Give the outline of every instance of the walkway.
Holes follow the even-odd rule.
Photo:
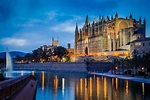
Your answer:
[[[18,93],[17,96],[12,97],[11,99],[14,100],[35,100],[35,95],[36,91],[35,93],[36,90],[37,82],[33,80],[29,80],[31,81],[23,88],[23,90]]]
[[[103,76],[117,78],[121,79],[125,79],[133,81],[146,83],[150,84],[150,78],[137,77],[135,76],[136,77],[122,75],[115,75],[108,73],[102,73],[104,74],[100,73],[90,72],[92,73],[90,74]]]

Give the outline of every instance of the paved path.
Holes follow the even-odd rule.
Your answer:
[[[137,77],[128,76],[120,75],[114,75],[109,73],[105,73],[101,74],[103,73],[98,73],[92,72],[91,74],[103,76],[112,77],[121,79],[125,79],[138,82],[149,83],[150,85],[150,79],[149,78]]]
[[[36,89],[37,81],[31,80],[30,80],[28,84],[25,86],[21,92],[17,94],[18,95],[11,99],[14,100],[34,100],[35,92],[36,94]]]

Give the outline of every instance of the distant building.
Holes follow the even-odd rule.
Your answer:
[[[52,38],[52,45],[44,45],[40,47],[43,52],[45,52],[47,53],[45,54],[50,56],[49,61],[50,61],[55,58],[53,56],[54,54],[54,48],[58,47],[58,42],[59,44],[58,40],[54,40],[53,36]]]
[[[67,48],[66,48],[69,53],[67,54],[70,56],[74,54],[74,48],[71,48],[71,44],[69,42],[67,45]]]
[[[142,39],[135,40],[131,42],[130,41],[130,46],[131,58],[133,55],[134,50],[135,51],[140,55],[141,55],[145,53],[150,53],[150,38],[140,38]]]
[[[107,16],[106,18],[100,16],[98,21],[94,20],[91,24],[90,22],[87,14],[86,18],[85,23],[82,28],[78,30],[78,26],[76,23],[75,34],[75,55],[79,55],[94,56],[129,56],[130,52],[130,45],[127,45],[128,43],[138,39],[145,38],[146,22],[145,18],[142,23],[142,21],[140,17],[139,20],[132,18],[132,14],[130,14],[129,18],[120,18],[116,12],[115,18]]]
[[[40,47],[42,50],[43,51],[47,51],[51,49],[53,47],[49,45],[44,45]]]
[[[74,60],[74,48],[71,48],[71,44],[69,42],[67,45],[67,48],[66,48],[68,52],[68,56],[70,57],[70,61],[73,62]]]
[[[58,40],[54,40],[53,36],[52,39],[52,46],[58,47],[59,43]]]

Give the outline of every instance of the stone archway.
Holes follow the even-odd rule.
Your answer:
[[[86,46],[85,51],[85,55],[88,55],[88,48]]]

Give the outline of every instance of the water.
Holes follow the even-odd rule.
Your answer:
[[[19,76],[24,75],[30,73],[36,77],[38,81],[37,88],[36,96],[36,100],[150,100],[150,91],[149,93],[150,88],[150,84],[148,84],[137,82],[119,79],[117,78],[107,78],[109,77],[98,76],[94,75],[90,76],[86,74],[72,73],[58,73],[43,71],[13,71],[13,75],[15,76]]]
[[[6,77],[10,77],[8,78],[12,77],[12,68],[13,70],[12,60],[10,55],[7,49],[6,54],[6,71],[7,69],[6,73]]]
[[[92,75],[94,76],[89,76],[86,74],[77,74],[61,73],[57,73],[43,72],[45,71],[40,72],[36,72],[32,71],[32,74],[37,78],[38,82],[36,97],[36,100],[150,100],[150,91],[149,93],[150,88],[150,84],[140,83],[126,80],[122,80],[117,78],[111,78],[99,76]]]

